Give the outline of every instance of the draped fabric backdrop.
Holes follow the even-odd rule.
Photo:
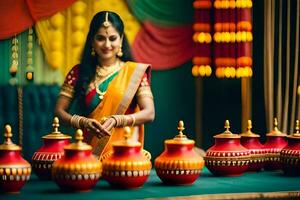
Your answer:
[[[269,131],[273,129],[273,124],[274,118],[278,118],[278,126],[280,130],[286,133],[293,133],[296,119],[300,120],[300,110],[299,87],[300,83],[299,70],[299,40],[300,34],[299,30],[300,18],[300,1],[266,0],[264,2],[264,62],[264,90],[267,130]],[[297,93],[297,85],[298,87],[298,96]]]

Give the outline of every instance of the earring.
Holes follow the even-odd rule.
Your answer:
[[[96,54],[94,48],[92,48],[91,53],[92,56],[95,56]]]
[[[122,49],[122,45],[120,45],[117,55],[118,57],[122,57],[123,55]]]

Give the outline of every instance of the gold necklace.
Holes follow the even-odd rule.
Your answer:
[[[106,94],[106,91],[104,91],[102,92],[99,88],[99,87],[96,82],[95,80],[94,85],[95,89],[97,94],[98,94],[100,100],[102,100],[103,99],[105,94]]]
[[[109,78],[109,75],[111,75],[120,70],[121,64],[120,60],[118,59],[115,64],[108,66],[103,66],[101,67],[97,65],[96,72],[96,77],[94,83],[93,83],[97,94],[98,94],[100,100],[102,100],[103,99],[105,94],[106,94],[106,91],[103,91],[103,92],[99,89],[99,85],[103,82],[108,78]]]
[[[113,65],[107,66],[101,66],[97,65],[96,70],[96,75],[101,78],[105,77],[109,75],[120,68],[120,60],[118,59]]]

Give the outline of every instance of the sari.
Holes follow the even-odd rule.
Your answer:
[[[93,108],[87,117],[95,119],[100,122],[101,122],[103,118],[106,118],[112,115],[119,115],[130,114],[139,111],[138,104],[134,102],[134,98],[141,84],[145,78],[150,78],[150,65],[140,63],[130,62],[126,62],[122,68],[109,80],[107,88],[104,97],[95,108]],[[86,130],[84,130],[85,141],[92,146],[92,150],[94,155],[96,155],[101,160],[101,156],[113,149],[112,148],[112,145],[115,141],[122,140],[125,132],[123,128],[113,128],[110,136],[104,136],[100,138],[90,133]],[[72,76],[67,76],[67,78],[63,86],[60,94],[74,98],[70,93],[70,92],[74,87],[76,83],[76,79],[78,76],[78,69],[74,68],[73,71],[69,72]],[[131,132],[135,132],[139,135],[137,139],[143,146],[144,138],[144,126],[142,125],[131,127]],[[87,99],[86,103],[91,104],[93,98],[97,95],[94,90],[93,90],[86,94]],[[73,86],[70,90],[70,85],[65,84],[66,83],[70,83],[70,79]],[[69,88],[65,88],[68,86]]]

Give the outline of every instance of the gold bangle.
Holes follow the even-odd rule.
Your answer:
[[[134,126],[136,121],[136,119],[134,115],[129,115],[129,116],[132,120],[131,126]]]

